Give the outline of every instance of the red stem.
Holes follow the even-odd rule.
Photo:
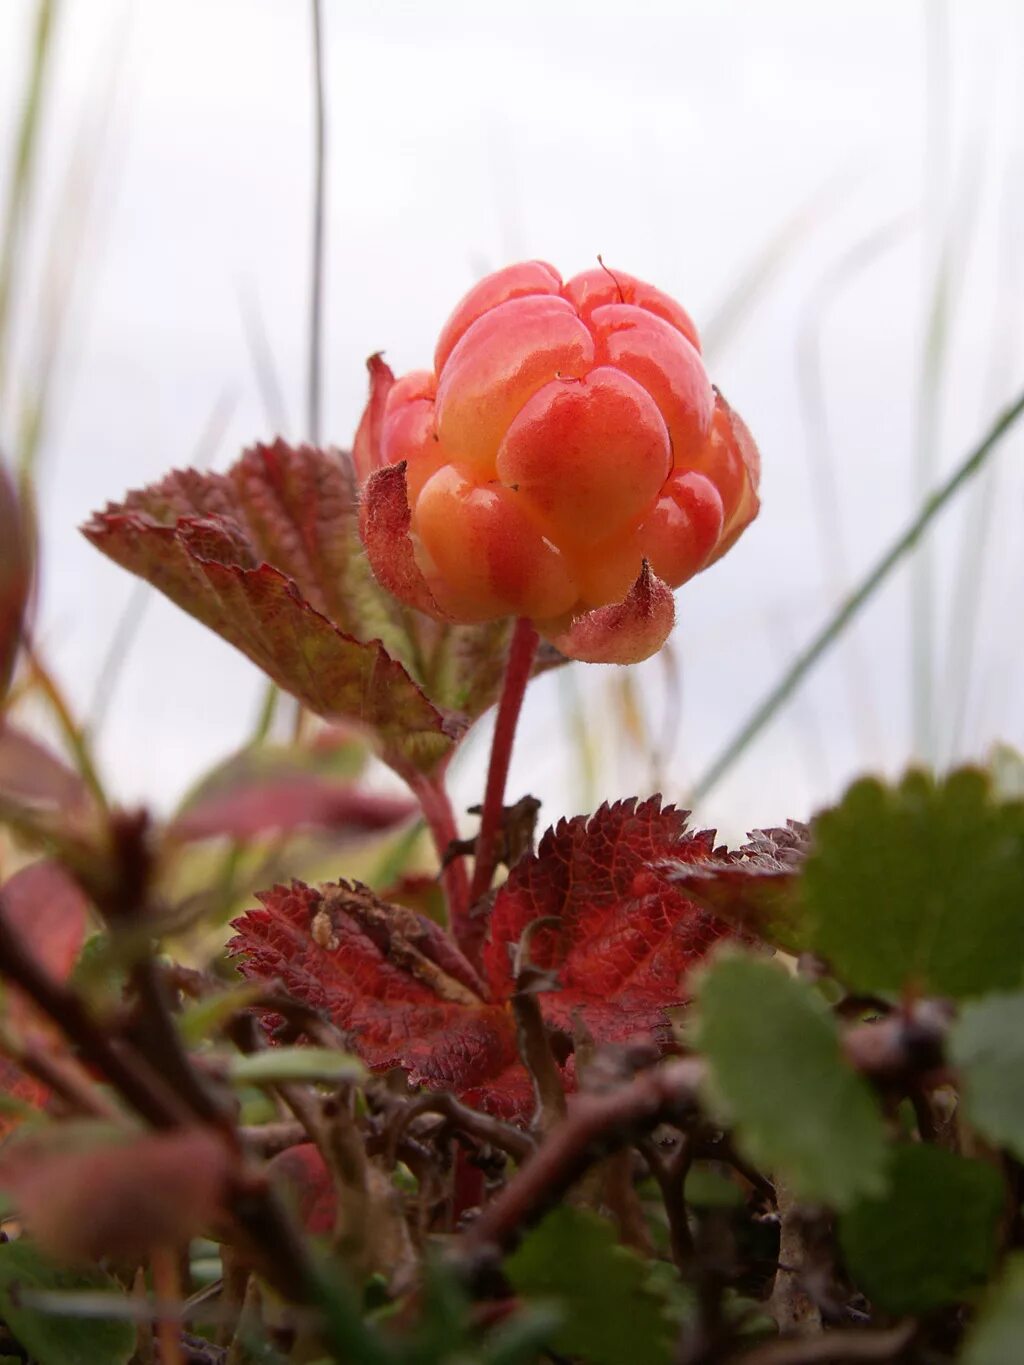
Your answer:
[[[439,859],[443,860],[451,844],[459,838],[454,812],[442,775],[432,779],[420,778],[411,783],[432,836]],[[468,875],[462,857],[454,857],[444,869],[441,878],[448,909],[450,927],[456,940],[463,949],[471,938],[468,913],[470,903]]]
[[[538,632],[531,621],[521,617],[516,623],[510,643],[502,694],[500,699],[492,745],[479,834],[477,840],[474,873],[470,891],[470,903],[475,904],[490,888],[498,857],[506,784],[518,720],[524,695],[530,676],[539,640]]]

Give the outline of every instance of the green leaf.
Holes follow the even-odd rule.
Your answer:
[[[505,1273],[518,1294],[528,1299],[551,1299],[564,1310],[564,1322],[550,1340],[557,1351],[585,1358],[590,1365],[669,1365],[673,1352],[671,1330],[662,1306],[647,1287],[647,1265],[633,1252],[618,1245],[612,1225],[592,1212],[563,1206],[548,1215],[505,1262]]]
[[[1005,1365],[1019,1358],[1024,1337],[1024,1254],[1018,1253],[1008,1259],[998,1282],[986,1297],[976,1319],[967,1333],[959,1365]]]
[[[881,1115],[866,1083],[843,1058],[835,1021],[813,988],[770,961],[733,952],[721,955],[695,982],[699,1009],[696,1043],[710,1064],[709,1087],[714,1105],[736,1129],[736,1141],[753,1163],[779,1175],[798,1198],[844,1209],[862,1195],[882,1193],[888,1154]]]
[[[959,998],[1019,986],[1024,978],[1024,826],[1024,802],[996,802],[985,773],[963,768],[940,782],[921,772],[910,772],[897,787],[887,787],[875,779],[863,779],[850,788],[840,805],[816,819],[813,849],[804,871],[803,888],[812,923],[813,944],[850,988],[868,992],[898,992],[908,987]]]
[[[102,1272],[61,1269],[45,1259],[30,1242],[21,1240],[0,1245],[0,1313],[19,1342],[39,1365],[125,1365],[135,1351],[136,1329],[130,1322],[54,1315],[32,1307],[30,1291],[107,1291],[118,1301],[123,1301],[115,1281]]]
[[[965,1007],[949,1038],[949,1056],[962,1073],[962,1096],[966,1112],[971,1122],[984,1137],[1024,1160],[1024,993],[989,996]]]
[[[192,1047],[208,1039],[233,1017],[250,1006],[267,989],[262,982],[250,982],[236,985],[193,1002],[183,1009],[178,1022],[180,1031],[185,1042]]]
[[[1006,1191],[994,1168],[929,1145],[900,1145],[894,1149],[889,1193],[883,1198],[865,1200],[840,1218],[839,1239],[848,1268],[856,1283],[877,1306],[894,1313],[918,1313],[962,1300],[989,1275],[997,1250],[997,1229]]]
[[[357,1057],[327,1048],[296,1046],[275,1048],[248,1056],[239,1056],[232,1059],[229,1070],[229,1078],[232,1084],[238,1086],[274,1084],[292,1082],[359,1083],[366,1079],[366,1069]]]

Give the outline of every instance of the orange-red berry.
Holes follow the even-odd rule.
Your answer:
[[[405,464],[412,553],[440,615],[469,622],[514,615],[530,617],[562,643],[572,619],[622,602],[637,602],[663,625],[671,615],[671,600],[652,610],[660,586],[677,587],[727,550],[758,511],[759,456],[747,429],[709,383],[693,321],[671,297],[628,275],[598,267],[563,283],[553,266],[532,260],[509,267],[480,281],[458,305],[440,334],[433,371],[414,372],[375,393],[361,429],[359,460],[364,476],[372,431],[374,466]],[[620,620],[613,612],[584,632],[590,642],[603,620]],[[376,361],[375,386],[391,374]],[[625,651],[658,647],[655,638]],[[619,660],[622,651],[609,646],[605,656]],[[643,562],[650,568],[639,589]]]

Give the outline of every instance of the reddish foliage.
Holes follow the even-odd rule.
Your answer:
[[[67,980],[83,944],[88,923],[88,904],[81,890],[57,863],[41,860],[23,869],[8,880],[0,891],[3,912],[8,922],[50,975]]]
[[[267,1171],[274,1183],[281,1188],[305,1230],[312,1235],[328,1235],[333,1232],[337,1214],[337,1194],[333,1180],[319,1151],[312,1143],[302,1143],[278,1153],[268,1164]]]
[[[0,888],[0,913],[49,974],[62,981],[68,978],[81,950],[88,924],[88,904],[81,890],[55,862],[41,861],[19,871]],[[15,986],[10,986],[6,1000],[5,1023],[19,1043],[29,1041],[48,1050],[63,1051],[67,1047],[51,1025]],[[51,1097],[46,1087],[7,1058],[0,1058],[0,1092],[39,1109],[45,1107]],[[0,1137],[18,1122],[16,1114],[0,1116]]]
[[[294,449],[280,442],[252,449],[225,475],[180,471],[94,516],[84,529],[89,539],[113,559],[143,577],[246,654],[272,678],[319,715],[347,717],[373,729],[389,758],[414,768],[431,769],[452,747],[451,725],[381,641],[382,636],[400,647],[403,637],[394,615],[400,609],[376,588],[359,545],[351,470],[342,458],[305,447]]]
[[[60,1260],[94,1262],[105,1256],[127,1259],[144,1256],[156,1246],[180,1246],[209,1227],[222,1211],[225,1185],[234,1159],[221,1136],[205,1129],[187,1129],[169,1133],[143,1135],[124,1142],[70,1151],[40,1151],[35,1143],[25,1142],[2,1163],[2,1179],[39,1246]]]
[[[597,1041],[622,1041],[634,1034],[657,1033],[664,1023],[664,1009],[684,1002],[683,976],[727,930],[724,925],[668,881],[658,865],[667,858],[694,864],[712,855],[712,833],[686,834],[687,814],[652,798],[644,802],[628,801],[603,806],[592,816],[563,821],[543,836],[537,855],[519,862],[496,898],[484,965],[492,991],[499,999],[512,991],[511,952],[529,926],[545,919],[531,933],[528,952],[531,965],[556,974],[560,989],[541,998],[546,1019],[570,1031],[576,1014]]]
[[[701,863],[673,863],[665,869],[670,879],[735,927],[787,952],[799,953],[806,947],[801,930],[802,916],[798,900],[800,871],[810,848],[809,827],[799,822],[789,821],[787,827],[752,831],[748,843],[731,853],[717,849],[714,857]]]
[[[0,717],[0,801],[10,801],[20,806],[59,812],[65,817],[76,811],[84,811],[90,801],[88,791],[81,777],[41,744]]]
[[[581,1024],[597,1042],[619,1042],[638,1035],[666,1042],[666,1009],[685,1001],[684,975],[727,930],[722,922],[686,896],[660,869],[664,861],[691,862],[707,859],[713,851],[709,833],[686,834],[686,814],[653,800],[604,806],[593,817],[565,821],[545,835],[537,855],[522,859],[496,897],[485,955],[485,981],[481,981],[444,932],[424,915],[379,901],[365,888],[341,883],[317,890],[298,883],[266,893],[262,906],[236,921],[232,952],[244,955],[242,970],[247,976],[278,978],[293,995],[323,1010],[351,1036],[352,1046],[372,1068],[404,1068],[413,1084],[454,1091],[466,1101],[499,1114],[522,1117],[533,1099],[530,1081],[518,1059],[511,1002],[515,987],[512,957],[529,929],[523,955],[530,965],[550,974],[552,987],[538,998],[547,1024],[571,1034]]]
[[[233,790],[214,792],[195,803],[174,822],[170,832],[175,837],[193,840],[225,835],[245,840],[271,831],[288,831],[308,827],[351,833],[384,830],[409,818],[417,807],[405,798],[370,793],[351,783],[344,783],[315,773],[268,776]]]

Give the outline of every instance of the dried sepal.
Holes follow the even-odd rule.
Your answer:
[[[623,601],[593,610],[578,617],[565,629],[544,633],[561,653],[572,659],[585,662],[626,665],[640,662],[659,651],[672,629],[675,619],[674,599],[670,588],[652,572],[646,559],[636,580]]]

